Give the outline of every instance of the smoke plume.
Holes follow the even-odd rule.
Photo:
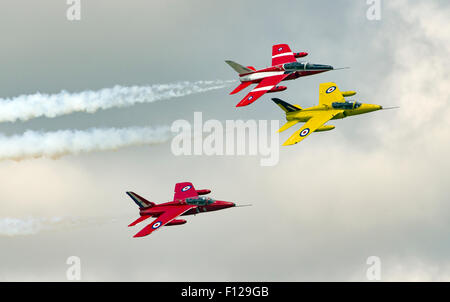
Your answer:
[[[11,237],[18,236],[33,235],[45,231],[50,231],[71,229],[78,227],[102,224],[115,221],[117,219],[101,217],[62,217],[40,218],[29,217],[24,219],[7,217],[0,219],[0,236],[6,236]]]
[[[28,130],[21,135],[7,136],[0,134],[0,160],[10,159],[17,160],[42,157],[57,158],[63,155],[84,153],[96,151],[116,150],[123,147],[163,143],[169,140],[173,136],[169,127],[162,126],[153,128],[149,127],[107,128],[93,128],[85,130],[60,130],[53,132],[44,132]]]
[[[169,84],[157,84],[149,86],[133,86],[129,87],[117,86],[96,91],[86,91],[74,93],[63,91],[57,94],[43,94],[39,93],[28,95],[22,95],[17,97],[5,99],[0,99],[0,122],[13,122],[19,120],[26,121],[33,118],[42,117],[52,118],[76,112],[82,112],[93,113],[99,110],[103,109],[126,107],[141,103],[147,103],[190,95],[223,88],[236,81],[232,81],[215,80],[215,81],[180,82]]]

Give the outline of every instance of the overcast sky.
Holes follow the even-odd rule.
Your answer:
[[[261,167],[259,156],[174,156],[168,143],[51,158],[0,161],[0,281],[66,281],[67,258],[73,255],[81,258],[82,281],[366,281],[367,257],[380,257],[383,281],[450,280],[450,191],[449,187],[450,151],[449,93],[450,7],[448,1],[381,1],[381,20],[368,21],[366,1],[187,1],[177,0],[81,1],[81,21],[66,20],[67,4],[63,1],[48,0],[42,1],[11,0],[0,3],[0,99],[39,92],[53,94],[61,91],[76,92],[121,86],[168,84],[180,81],[233,80],[238,76],[224,61],[229,59],[258,68],[270,66],[272,44],[288,43],[293,51],[307,51],[309,62],[351,68],[290,81],[277,97],[305,107],[317,104],[319,83],[333,81],[343,90],[356,90],[356,100],[386,106],[401,106],[396,110],[381,111],[333,122],[334,131],[313,134],[296,146],[280,147],[280,162],[274,167]],[[265,96],[249,106],[237,109],[235,105],[245,94],[229,96],[234,84],[226,88],[184,97],[88,113],[81,112],[52,118],[41,117],[24,121],[0,123],[0,132],[7,136],[20,135],[26,131],[82,130],[94,127],[169,126],[177,119],[192,120],[194,111],[202,111],[204,119],[231,120],[284,120],[283,112]],[[188,224],[164,228],[144,239],[131,238],[143,225],[132,228],[126,226],[138,217],[138,208],[124,193],[130,189],[156,203],[171,200],[175,182],[190,181],[199,189],[212,189],[211,197],[252,206],[186,217]],[[40,222],[49,227],[31,234],[7,235],[6,218]],[[66,216],[76,221],[75,225],[49,224],[46,220]],[[280,145],[294,131],[290,130],[280,136]]]

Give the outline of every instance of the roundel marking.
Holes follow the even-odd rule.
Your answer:
[[[336,88],[336,86],[332,86],[330,87],[326,90],[326,92],[327,94],[333,92]]]
[[[192,188],[192,186],[190,185],[188,185],[186,186],[181,189],[181,191],[185,192]]]
[[[303,137],[307,135],[309,135],[307,134],[311,131],[310,130],[309,128],[306,128],[300,132],[300,136]]]
[[[156,229],[160,227],[162,223],[160,222],[162,221],[159,221],[155,223],[152,225],[153,230],[154,229]]]

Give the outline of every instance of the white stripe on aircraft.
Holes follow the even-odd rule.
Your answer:
[[[280,75],[284,74],[284,71],[280,71],[282,72],[261,72],[255,73],[248,75],[240,77],[240,79],[242,82],[247,81],[251,81],[260,79],[268,77]]]
[[[293,52],[289,52],[285,53],[279,54],[272,56],[272,58],[282,57],[281,56],[293,55]]]
[[[275,85],[271,85],[273,86],[266,86],[258,88],[253,89],[251,92],[255,92],[260,91],[268,90],[272,89]]]

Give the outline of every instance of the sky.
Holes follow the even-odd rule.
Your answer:
[[[450,195],[449,182],[450,160],[449,83],[450,11],[449,1],[381,1],[380,20],[368,20],[366,1],[223,1],[179,0],[81,1],[81,21],[67,21],[65,1],[1,1],[0,104],[5,108],[0,118],[42,110],[42,114],[0,122],[0,281],[67,281],[68,257],[80,257],[82,281],[367,281],[368,258],[375,255],[381,261],[381,281],[450,281]],[[153,137],[153,130],[171,126],[176,119],[193,120],[195,112],[202,112],[204,120],[284,120],[284,113],[265,96],[248,107],[234,108],[244,94],[227,95],[237,84],[237,75],[223,60],[231,60],[258,68],[269,67],[272,44],[288,43],[293,51],[308,51],[306,61],[348,68],[286,82],[288,89],[275,96],[306,108],[318,103],[318,84],[335,81],[341,90],[356,90],[355,100],[399,108],[333,121],[336,130],[314,134],[294,147],[280,147],[279,162],[274,166],[260,166],[260,156],[174,156],[169,137]],[[142,226],[126,227],[138,217],[138,208],[124,193],[131,190],[156,203],[171,200],[175,182],[191,181],[197,189],[211,189],[214,198],[251,206],[186,217],[186,225],[164,228],[144,239],[131,238]],[[204,91],[185,89],[178,96],[157,94],[181,82],[217,88]],[[68,101],[61,114],[47,115],[59,109],[49,103],[55,95]],[[58,145],[76,133],[80,135],[70,152]],[[93,106],[102,98],[108,101],[89,113],[79,109],[84,100]],[[51,148],[56,156],[31,153],[23,157],[24,151]],[[117,93],[114,87],[138,87],[133,92]],[[290,136],[292,129],[280,135],[280,144]],[[137,128],[143,131],[134,136],[124,130]],[[47,133],[58,133],[51,141],[42,139]],[[92,129],[110,129],[92,136]],[[118,99],[122,105],[107,107]],[[213,80],[215,84],[197,84]]]

